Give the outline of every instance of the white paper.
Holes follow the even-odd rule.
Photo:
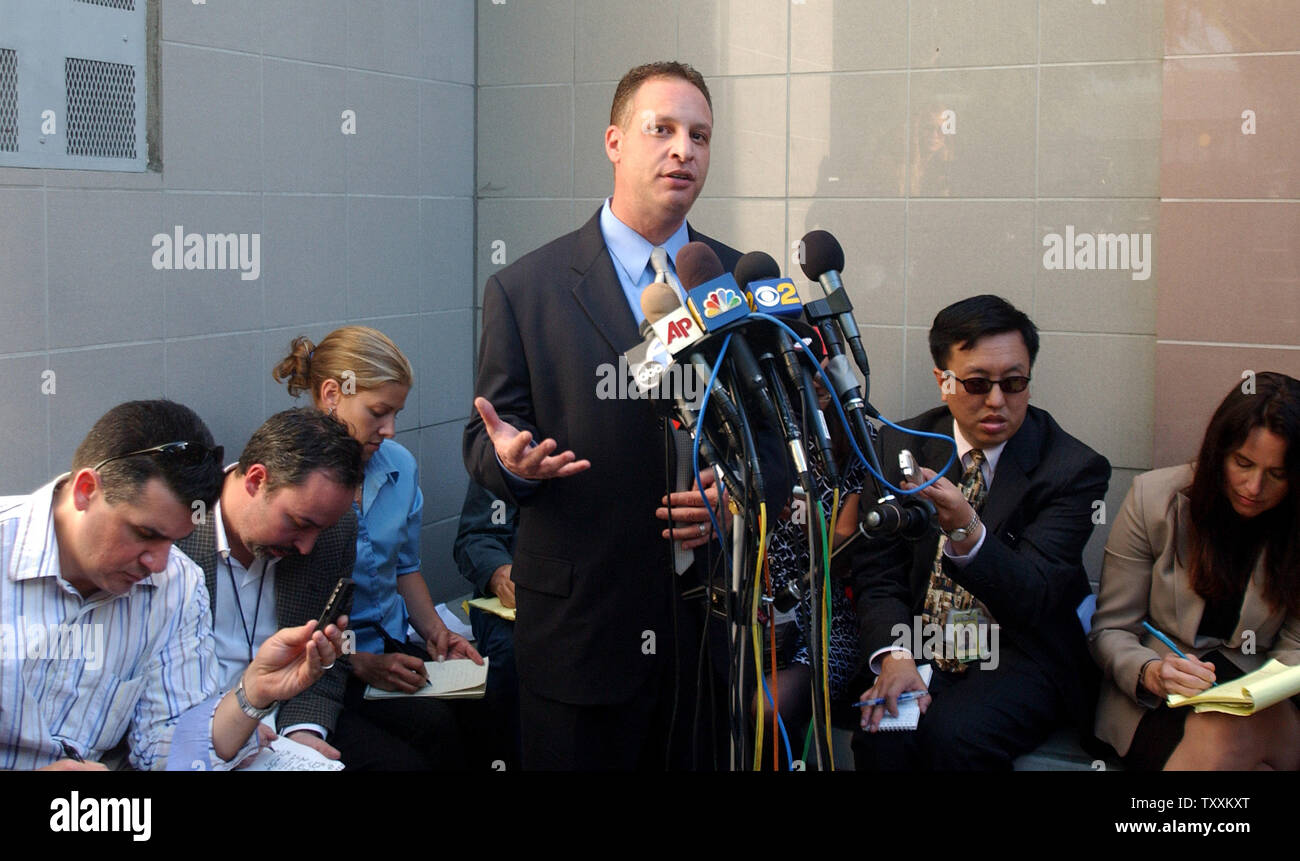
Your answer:
[[[898,703],[898,717],[890,717],[887,712],[879,724],[878,731],[892,731],[913,730],[917,729],[921,715],[919,703],[914,699]],[[918,668],[918,673],[928,688],[932,675],[932,665],[924,664]]]
[[[442,662],[433,661],[425,662],[429,683],[415,692],[388,691],[367,686],[364,696],[368,699],[382,699],[408,697],[429,697],[444,696],[458,692],[467,692],[473,689],[484,690],[486,683],[489,659],[485,657],[483,665],[478,665],[468,659],[449,659]]]
[[[330,760],[313,748],[282,736],[275,739],[269,747],[261,749],[249,762],[239,769],[245,771],[337,771],[344,769],[344,763],[338,760]]]
[[[472,630],[468,624],[464,622],[444,603],[437,605],[436,610],[441,619],[451,632],[472,641],[473,637]]]

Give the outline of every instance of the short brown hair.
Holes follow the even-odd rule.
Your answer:
[[[166,400],[141,400],[118,404],[99,419],[75,451],[71,465],[73,473],[113,458],[98,471],[106,502],[112,504],[135,499],[146,482],[154,478],[161,479],[178,500],[188,505],[195,500],[201,500],[211,507],[219,496],[222,482],[221,450],[216,447],[210,431],[198,415],[184,405]],[[125,454],[176,441],[193,442],[209,450],[209,456],[198,461],[161,454],[122,458]]]
[[[236,473],[243,476],[254,464],[262,464],[267,470],[266,489],[270,492],[284,486],[298,486],[307,481],[313,472],[322,469],[335,484],[354,488],[361,482],[363,473],[362,445],[350,436],[347,426],[342,421],[313,408],[303,407],[279,412],[271,416],[253,433],[240,456]]]
[[[711,111],[712,105],[710,93],[702,75],[690,65],[674,61],[659,61],[641,65],[629,70],[619,82],[612,103],[610,115],[610,124],[625,129],[628,121],[633,97],[643,83],[654,78],[676,78],[684,80],[693,85],[702,93]]]

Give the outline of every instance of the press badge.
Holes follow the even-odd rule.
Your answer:
[[[945,653],[961,663],[970,663],[981,659],[980,648],[980,632],[982,628],[983,619],[979,609],[974,607],[966,609],[950,609],[947,614],[945,629]]]

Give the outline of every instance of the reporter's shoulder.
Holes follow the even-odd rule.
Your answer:
[[[1190,485],[1193,475],[1193,467],[1189,464],[1180,464],[1143,472],[1134,477],[1133,484],[1134,488],[1133,493],[1135,497],[1142,500],[1145,504],[1155,506],[1161,509],[1166,508],[1176,495]]]
[[[401,444],[392,439],[384,439],[371,460],[380,459],[381,468],[398,471],[402,476],[414,476],[418,470],[418,464],[413,454]]]
[[[1026,421],[1033,421],[1040,425],[1044,449],[1050,449],[1050,457],[1055,465],[1076,464],[1079,471],[1087,473],[1103,473],[1108,479],[1111,473],[1111,464],[1107,458],[1064,429],[1046,409],[1029,405]]]
[[[201,566],[175,544],[170,549],[167,567],[159,574],[152,575],[151,581],[165,589],[173,589],[183,596],[191,596],[201,592],[205,605],[208,600],[204,571]]]
[[[358,529],[358,521],[355,509],[350,507],[335,524],[321,531],[311,552],[310,556],[317,557],[322,554],[333,554],[351,547],[355,553],[356,536]]]

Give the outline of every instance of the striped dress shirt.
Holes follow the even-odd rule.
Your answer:
[[[0,769],[36,769],[66,757],[65,746],[89,761],[98,759],[127,735],[130,765],[141,770],[166,768],[169,756],[186,759],[171,768],[229,768],[211,749],[211,722],[218,690],[208,597],[201,569],[173,546],[165,570],[134,584],[126,595],[118,596],[99,591],[85,598],[61,576],[53,513],[54,492],[66,475],[26,496],[0,497],[0,707]],[[183,736],[207,743],[173,750],[173,734],[179,722],[190,731]]]

